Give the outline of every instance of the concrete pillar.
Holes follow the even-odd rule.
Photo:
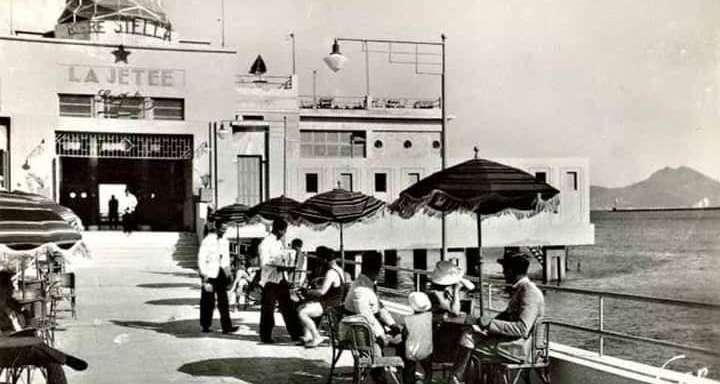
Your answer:
[[[566,278],[567,248],[564,246],[555,246],[553,247],[543,247],[543,279],[545,283],[553,281],[560,282]]]
[[[384,279],[384,286],[395,289],[399,288],[398,287],[398,273],[394,270],[390,270],[386,269]],[[384,251],[384,265],[394,266],[398,266],[398,260],[397,251],[389,249]]]

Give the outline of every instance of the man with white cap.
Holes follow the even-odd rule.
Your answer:
[[[460,339],[460,350],[449,383],[459,383],[465,372],[471,353],[477,353],[488,359],[500,362],[523,362],[529,357],[530,345],[531,341],[529,337],[537,321],[544,316],[544,298],[542,293],[535,284],[530,281],[527,275],[530,255],[528,251],[521,249],[514,249],[497,261],[503,266],[503,273],[506,283],[510,285],[511,297],[506,309],[493,318],[486,315],[476,320],[471,330],[466,331]]]

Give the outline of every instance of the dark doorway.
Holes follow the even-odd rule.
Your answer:
[[[125,184],[137,200],[135,219],[138,229],[162,231],[186,231],[192,229],[192,160],[169,159],[145,159],[60,157],[61,176],[60,203],[74,210],[88,227],[108,228],[108,219],[100,205],[109,203],[99,201],[99,184]]]

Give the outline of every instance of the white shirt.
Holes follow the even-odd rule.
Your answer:
[[[285,264],[284,259],[287,252],[282,242],[277,238],[275,234],[269,233],[263,240],[259,246],[259,258],[261,269],[261,274],[260,285],[264,287],[267,282],[276,283],[280,283],[283,279],[283,274],[274,266]]]
[[[217,278],[220,268],[225,268],[226,274],[230,269],[229,242],[223,238],[218,238],[216,233],[209,233],[202,241],[198,254],[198,265],[200,274],[208,278]],[[231,278],[228,274],[227,278]]]
[[[375,283],[362,273],[352,284],[350,289],[344,302],[345,309],[353,313],[361,315],[366,319],[373,329],[375,336],[380,336],[385,334],[384,328],[375,315],[379,312],[381,308],[379,300],[375,292]]]

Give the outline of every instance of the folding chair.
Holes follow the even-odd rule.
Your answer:
[[[513,361],[509,358],[499,361],[495,359],[489,359],[485,356],[474,352],[471,357],[466,375],[466,382],[474,382],[511,384],[517,384],[522,376],[524,382],[530,384],[531,372],[535,372],[543,384],[550,384],[549,369],[550,364],[549,351],[549,323],[540,321],[535,324],[530,335],[530,351],[526,360],[517,359]],[[538,331],[542,330],[542,334]]]

